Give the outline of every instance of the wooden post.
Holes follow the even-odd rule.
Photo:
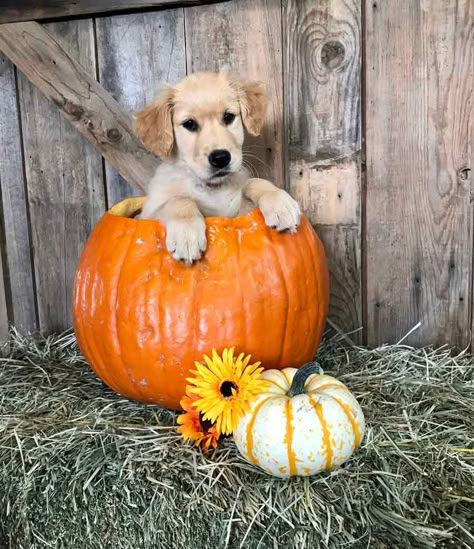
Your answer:
[[[115,100],[78,62],[74,60],[38,22],[5,24],[0,26],[0,48],[18,67],[50,100],[54,102],[73,125],[98,148],[101,153],[130,183],[144,190],[157,165],[157,158],[147,151],[133,132],[131,115],[121,107]]]

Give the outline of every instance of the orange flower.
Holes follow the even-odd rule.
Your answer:
[[[208,420],[204,420],[201,413],[195,408],[194,403],[198,399],[197,395],[193,395],[187,392],[180,403],[185,412],[178,417],[177,421],[179,425],[178,430],[185,440],[193,441],[196,446],[200,446],[203,451],[208,451],[210,447],[217,448],[217,442],[220,436],[220,433],[217,428],[216,424]]]

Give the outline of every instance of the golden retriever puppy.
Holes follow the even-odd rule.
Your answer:
[[[166,86],[163,93],[137,113],[136,129],[145,146],[163,160],[150,183],[147,197],[141,217],[161,220],[165,224],[167,233],[166,246],[176,259],[191,263],[199,259],[206,248],[205,216],[234,217],[259,206],[267,224],[279,231],[295,231],[299,223],[301,214],[298,204],[284,191],[265,180],[251,177],[243,165],[244,127],[250,135],[259,135],[264,123],[266,108],[266,95],[262,84],[257,82],[243,82],[234,78],[228,72],[191,74],[175,86]]]

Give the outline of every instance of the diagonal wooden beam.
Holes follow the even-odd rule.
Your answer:
[[[158,159],[146,150],[133,132],[131,114],[121,107],[109,93],[76,61],[62,47],[40,24],[33,22],[0,25],[0,48],[25,75],[35,85],[52,101],[56,104],[66,117],[100,152],[120,173],[130,183],[143,191],[157,166]]]
[[[100,0],[44,0],[40,2],[36,0],[17,0],[13,2],[6,0],[0,0],[0,23],[6,23],[46,19],[64,18],[74,16],[82,16],[112,12],[132,11],[157,8],[166,8],[184,6],[188,6],[221,2],[226,0]]]

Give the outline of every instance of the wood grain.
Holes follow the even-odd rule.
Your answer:
[[[7,307],[5,285],[5,278],[3,270],[3,262],[4,264],[3,251],[2,246],[0,246],[0,345],[5,343],[8,339],[9,331],[9,323]],[[2,355],[1,348],[0,350],[0,356]]]
[[[20,74],[19,81],[25,161],[36,279],[39,320],[39,327],[44,332],[61,331],[71,326],[72,286],[76,265],[84,243],[94,225],[105,209],[104,189],[101,157],[91,144],[82,137],[61,114],[59,110],[24,76]],[[50,24],[47,29],[55,33],[58,41],[93,75],[95,71],[95,54],[93,24],[90,18],[78,21]]]
[[[91,0],[44,0],[40,2],[36,0],[16,0],[14,6],[8,0],[0,0],[0,23],[8,23],[22,21],[61,18],[110,12],[117,12],[128,10],[159,8],[167,8],[181,6],[187,6],[218,2],[223,0],[172,0]]]
[[[360,173],[361,135],[361,97],[360,82],[361,60],[361,4],[355,0],[323,0],[316,3],[311,0],[283,0],[284,73],[288,143],[288,164],[291,192],[300,203],[322,238],[327,252],[331,279],[331,298],[329,316],[332,324],[345,333],[360,329],[362,325],[361,269],[361,178]],[[358,334],[353,334],[353,339],[358,340]]]
[[[5,235],[4,275],[13,324],[23,332],[34,331],[37,327],[37,316],[35,304],[34,280],[29,229],[28,208],[26,199],[20,124],[17,102],[17,90],[14,66],[4,55],[0,54],[0,185],[2,212],[2,223]]]
[[[269,0],[240,0],[217,5],[185,9],[186,29],[186,45],[188,72],[203,70],[218,70],[228,65],[235,74],[247,79],[261,80],[266,84],[270,101],[265,128],[261,137],[257,138],[246,137],[245,156],[259,176],[271,180],[282,188],[285,184],[284,159],[282,153],[284,139],[283,120],[283,103],[281,15],[281,6],[279,1]]]
[[[167,82],[175,83],[186,75],[186,67],[184,33],[184,18],[182,9],[159,12],[100,18],[96,19],[99,68],[99,78],[101,83],[122,106],[133,111],[143,107],[157,92],[160,84]],[[128,182],[107,162],[106,167],[107,195],[109,206],[136,192]]]
[[[0,48],[41,91],[61,109],[63,113],[74,126],[87,137],[130,183],[142,188],[152,175],[157,164],[157,159],[145,149],[132,130],[132,117],[96,81],[93,75],[86,70],[71,56],[64,49],[45,28],[36,23],[14,23],[2,25],[0,29]]]
[[[423,323],[406,341],[414,345],[448,343],[464,348],[470,342],[470,310],[472,266],[472,232],[471,175],[473,152],[474,5],[472,0],[449,2],[419,1],[385,2],[371,0],[366,2],[367,81],[366,85],[367,155],[367,223],[366,246],[368,343],[396,342],[418,323]]]

